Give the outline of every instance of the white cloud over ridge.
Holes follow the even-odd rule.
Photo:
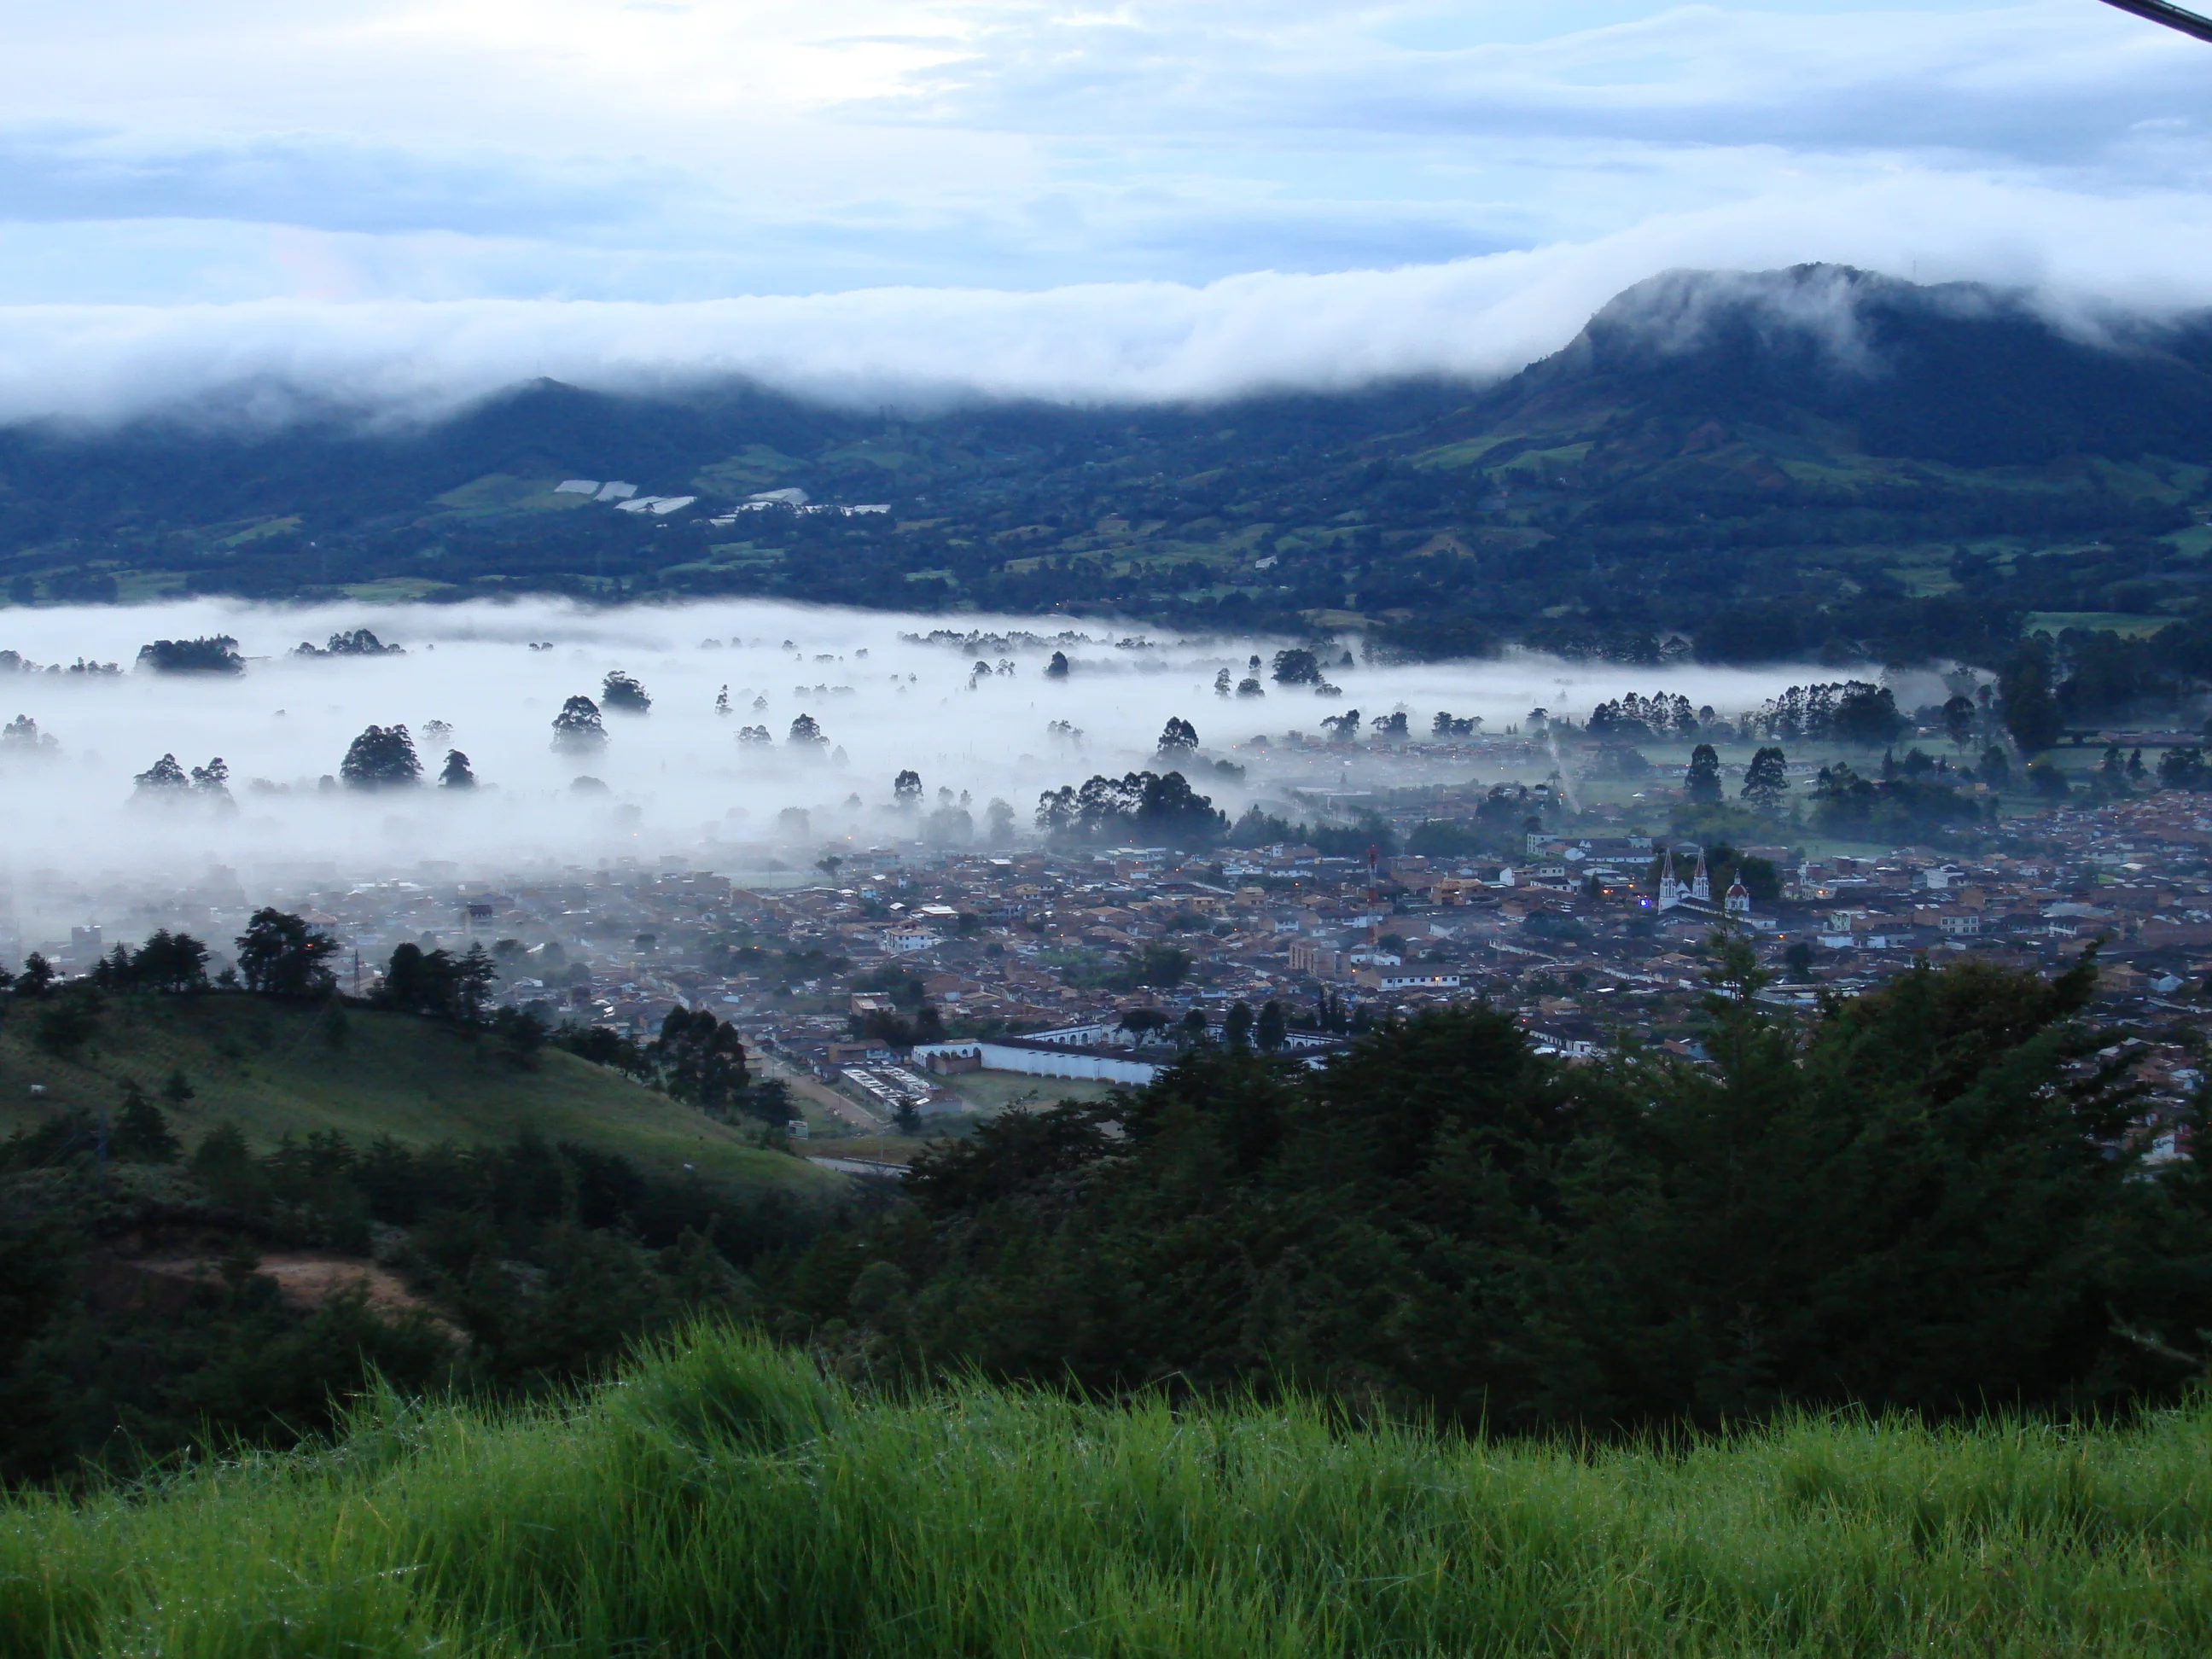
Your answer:
[[[1095,404],[1206,400],[1286,389],[1337,391],[1395,378],[1433,375],[1481,380],[1508,374],[1568,341],[1594,311],[1630,283],[1669,268],[1759,270],[1814,260],[1850,264],[1926,282],[1977,280],[2023,290],[2056,319],[2091,329],[2106,313],[2158,316],[2212,303],[2212,201],[2174,191],[2114,197],[1914,170],[1880,181],[1652,218],[1601,238],[1436,264],[1317,274],[1255,272],[1198,285],[1157,282],[1071,285],[1037,291],[902,287],[669,303],[496,299],[250,301],[228,305],[0,307],[0,421],[112,422],[194,404],[280,420],[311,404],[400,420],[434,417],[535,375],[610,391],[654,391],[740,377],[805,398],[866,407],[1018,398]]]

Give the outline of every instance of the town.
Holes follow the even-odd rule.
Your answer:
[[[1144,1084],[1194,1043],[1250,1044],[1319,1060],[1378,1022],[1478,999],[1516,1012],[1540,1051],[1580,1061],[1636,1044],[1699,1060],[1716,933],[1735,933],[1757,953],[1765,1003],[1805,1012],[1915,966],[1969,957],[2057,975],[2095,949],[2099,1017],[2130,1048],[2154,1131],[2196,1087],[2212,955],[2212,797],[2160,785],[2136,749],[2132,778],[2112,744],[2060,752],[2107,761],[2028,799],[1974,785],[1984,820],[1890,848],[1814,834],[1792,802],[1850,769],[1736,743],[1731,764],[1623,767],[1603,708],[1584,726],[1561,720],[1489,736],[1441,714],[1427,742],[1388,715],[1370,743],[1355,714],[1329,732],[1162,752],[1198,778],[1237,776],[1256,799],[1231,830],[1193,848],[1078,843],[1037,830],[1018,831],[999,812],[988,846],[950,844],[904,777],[875,837],[852,831],[824,845],[714,843],[697,852],[471,879],[434,860],[398,878],[347,883],[330,866],[262,873],[252,897],[228,870],[180,891],[82,893],[70,902],[108,920],[44,946],[61,970],[84,970],[114,937],[167,926],[225,940],[260,902],[289,907],[340,942],[343,989],[368,992],[396,946],[486,951],[498,969],[497,1000],[542,1018],[647,1039],[678,1006],[729,1022],[766,1073],[789,1084],[792,1137],[854,1143],[860,1170],[902,1163],[913,1141],[1014,1106]],[[1749,779],[1771,752],[1769,812],[1733,804],[1705,809],[1760,836],[1694,834],[1698,769]],[[2179,756],[2186,734],[2151,736]]]

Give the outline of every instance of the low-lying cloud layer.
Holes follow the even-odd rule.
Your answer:
[[[899,637],[947,627],[948,620],[735,604],[592,612],[554,604],[305,611],[198,603],[172,606],[11,611],[4,647],[37,661],[115,660],[120,677],[0,672],[0,721],[28,717],[43,742],[0,740],[0,778],[10,822],[0,860],[14,923],[0,915],[0,957],[9,933],[90,921],[124,925],[126,900],[230,868],[257,895],[313,873],[344,881],[411,876],[434,860],[479,878],[623,859],[757,869],[766,844],[800,871],[827,846],[913,840],[918,821],[889,812],[899,771],[920,774],[926,813],[946,789],[983,835],[992,799],[1009,801],[1027,830],[1041,790],[1142,767],[1170,715],[1193,720],[1209,750],[1299,729],[1354,705],[1372,716],[1402,704],[1422,728],[1438,708],[1504,725],[1539,705],[1585,711],[1601,698],[1665,687],[1733,714],[1779,690],[1786,673],[1568,666],[1542,659],[1337,671],[1340,698],[1272,687],[1263,700],[1218,699],[1212,677],[1274,647],[1263,640],[1132,650],[1093,625],[1094,644],[1069,644],[1071,678],[1047,678],[1044,649],[984,650],[993,672],[976,679],[978,653]],[[367,793],[325,787],[355,736],[369,725],[409,726],[426,767],[424,787]],[[604,751],[566,756],[551,749],[551,720],[571,694],[596,696],[611,669],[634,674],[653,700],[642,717],[608,712]],[[129,668],[144,641],[230,633],[251,659],[240,677],[164,677]],[[226,762],[234,808],[202,799],[134,800],[133,779],[169,752],[185,769]],[[289,647],[365,623],[407,649],[402,657],[298,659]],[[467,755],[483,787],[466,795],[430,786],[450,747]],[[1200,787],[1234,813],[1255,789],[1208,775]],[[817,750],[788,741],[798,715],[815,718],[827,741]],[[64,915],[71,893],[106,891],[106,915]],[[773,742],[741,742],[745,727],[765,728]],[[1064,618],[1026,626],[1057,633]]]
[[[1430,265],[1305,276],[1264,271],[1195,287],[1166,283],[1091,284],[1034,292],[907,288],[673,303],[494,300],[250,302],[225,306],[0,307],[0,419],[118,420],[246,389],[272,415],[296,410],[301,395],[375,414],[429,417],[537,374],[607,390],[652,390],[739,376],[806,396],[868,407],[990,397],[1109,403],[1215,398],[1284,388],[1338,390],[1398,376],[1441,375],[1479,380],[1509,373],[1565,343],[1615,292],[1656,271],[1684,266],[1756,270],[1820,259],[1930,281],[1974,279],[2025,289],[2057,317],[2077,319],[2114,309],[2158,315],[2212,302],[2212,202],[2197,195],[2108,198],[2020,185],[1912,177],[1794,201],[1766,201],[1652,221],[1598,240]]]

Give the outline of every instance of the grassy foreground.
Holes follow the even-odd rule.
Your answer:
[[[79,1502],[26,1497],[0,1510],[0,1644],[12,1655],[254,1656],[626,1654],[988,1656],[2200,1654],[2212,1648],[2212,1412],[2188,1411],[2079,1433],[2023,1425],[1942,1432],[1903,1425],[1801,1420],[1677,1453],[1443,1442],[1408,1430],[1343,1431],[1314,1409],[1112,1409],[971,1384],[907,1404],[864,1401],[757,1340],[717,1328],[647,1359],[619,1382],[563,1406],[501,1415],[376,1401],[329,1450],[200,1470],[146,1490]]]

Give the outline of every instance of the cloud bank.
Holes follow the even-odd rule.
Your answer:
[[[1614,293],[1655,271],[1683,267],[1753,270],[1820,259],[1931,281],[1975,279],[2022,289],[2057,319],[2086,324],[2112,312],[2157,316],[2212,302],[2212,201],[2196,196],[2100,197],[2031,185],[1911,175],[1819,196],[1778,198],[1653,219],[1602,238],[1432,264],[1321,274],[1260,272],[1204,283],[1086,283],[1034,292],[906,287],[677,303],[502,300],[321,301],[277,300],[221,305],[0,307],[0,420],[117,421],[229,394],[280,419],[308,398],[388,419],[428,418],[538,374],[615,392],[662,390],[738,377],[809,398],[865,406],[1006,398],[1101,404],[1212,399],[1281,389],[1340,390],[1392,378],[1437,375],[1480,380],[1510,373],[1563,344]]]
[[[1334,670],[1344,694],[1327,701],[1278,688],[1261,702],[1217,698],[1212,677],[1279,642],[1256,639],[1123,651],[1096,624],[1066,682],[1042,676],[1048,647],[981,653],[1013,668],[974,682],[975,653],[900,638],[952,626],[1063,631],[1066,618],[916,617],[744,602],[591,611],[552,600],[437,606],[283,608],[205,600],[154,606],[10,610],[0,646],[44,663],[88,657],[125,665],[120,677],[0,672],[0,723],[27,716],[55,747],[0,741],[9,833],[0,843],[0,960],[88,920],[129,933],[134,913],[222,866],[256,896],[276,894],[311,869],[347,881],[415,876],[432,860],[477,878],[626,859],[737,871],[775,858],[801,870],[828,845],[912,842],[918,826],[886,811],[899,770],[917,769],[933,807],[940,787],[962,795],[980,832],[994,796],[1013,804],[1025,829],[1042,789],[1143,766],[1168,716],[1191,718],[1214,754],[1259,734],[1306,730],[1350,704],[1375,715],[1402,705],[1424,727],[1437,708],[1485,716],[1494,730],[1539,705],[1580,711],[1626,691],[1675,690],[1731,714],[1755,705],[1790,681],[1790,672],[1561,664],[1545,659]],[[318,787],[368,724],[409,726],[433,779],[449,746],[466,753],[483,787],[462,797],[434,787],[368,795]],[[639,678],[654,701],[642,718],[608,714],[606,749],[581,757],[554,753],[550,725],[568,696],[596,694],[612,668]],[[133,805],[133,779],[167,751],[187,767],[225,760],[236,811]],[[128,672],[140,643],[216,633],[233,635],[250,659],[242,677],[179,678]],[[1297,781],[1342,787],[1341,758],[1274,763],[1248,754],[1253,783],[1206,786],[1226,809]],[[295,659],[290,647],[366,624],[407,652],[396,657]],[[800,714],[815,716],[828,741],[823,752],[795,750],[786,738]],[[747,726],[767,728],[772,743],[739,743]],[[1054,736],[1054,720],[1081,728],[1079,740]]]

